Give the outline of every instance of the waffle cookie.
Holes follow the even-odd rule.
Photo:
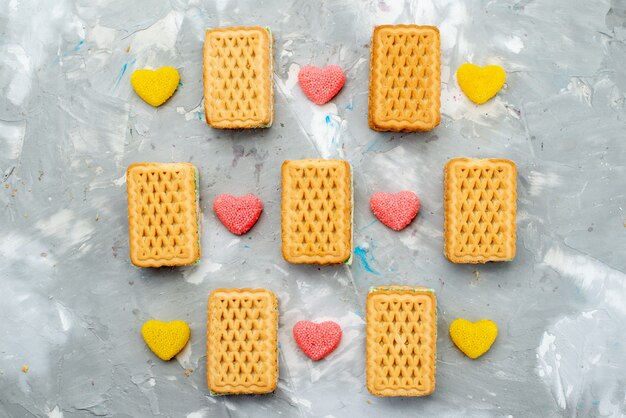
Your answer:
[[[330,264],[350,263],[352,250],[352,180],[350,164],[343,160],[306,159],[302,160],[285,161],[282,166],[282,251],[284,259],[291,263]]]
[[[179,266],[194,263],[200,259],[199,225],[200,221],[198,183],[198,172],[194,165],[187,163],[137,163],[129,166],[126,175],[128,202],[129,242],[131,263],[139,267]]]
[[[273,58],[272,49],[273,37],[268,28],[259,27],[215,28],[206,32],[204,48],[204,106],[207,123],[212,127],[226,129],[268,127],[273,123]]]
[[[277,352],[278,302],[274,293],[264,289],[216,289],[210,295],[208,301],[207,344],[207,382],[209,390],[214,394],[261,394],[273,392],[277,386],[278,367]]]
[[[427,396],[435,391],[436,348],[437,330],[436,299],[434,291],[422,287],[389,286],[371,288],[367,297],[366,312],[366,375],[368,392],[378,396]]]
[[[499,159],[479,159],[457,158],[449,161],[444,168],[444,251],[447,258],[454,263],[483,263],[491,261],[508,261],[514,258],[516,250],[516,180],[517,172],[515,163],[509,160]]]
[[[431,130],[440,123],[440,39],[439,30],[432,26],[402,25],[385,25],[375,27],[371,44],[370,63],[369,109],[368,118],[370,128],[379,131],[413,132]]]

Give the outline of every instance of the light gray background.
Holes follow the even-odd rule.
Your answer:
[[[283,1],[116,0],[3,0],[0,6],[0,166],[2,183],[0,189],[0,415],[21,417],[162,416],[194,418],[232,416],[338,417],[385,416],[623,416],[625,412],[626,250],[626,70],[626,5],[623,0],[477,1],[470,0],[390,1]],[[376,398],[365,390],[364,300],[370,285],[392,284],[432,286],[439,302],[437,391],[429,398]],[[479,266],[449,264],[442,254],[442,169],[449,157],[507,157],[518,163],[518,251],[514,262]],[[354,166],[356,256],[352,267],[293,266],[283,262],[280,250],[280,166],[283,160],[309,157],[345,158]],[[128,258],[125,167],[136,161],[190,161],[200,169],[203,222],[203,259],[197,267],[153,270],[134,269]],[[265,287],[278,293],[280,304],[280,377],[277,391],[269,396],[210,397],[205,384],[205,309],[210,289],[221,287]],[[435,131],[419,134],[376,133],[367,127],[367,105],[370,37],[374,24],[411,23],[438,25],[442,34],[442,123]],[[272,129],[234,132],[212,130],[204,123],[201,54],[205,29],[232,25],[269,25],[275,34],[275,121]],[[373,191],[415,190],[423,201],[419,216],[399,234],[376,222],[367,205]],[[324,361],[313,363],[297,349],[290,331],[299,319],[336,320],[345,330],[340,347]],[[508,83],[494,100],[475,107],[460,92],[453,73],[465,61],[504,66]],[[222,193],[259,195],[266,208],[251,233],[239,238],[226,231],[212,212],[212,199]],[[147,349],[139,333],[143,321],[185,319],[192,328],[191,345],[172,362],[161,362]],[[491,351],[475,362],[463,356],[452,344],[446,331],[455,317],[494,319],[501,331]],[[305,64],[340,64],[346,71],[347,85],[329,105],[316,106],[304,97],[297,84],[297,70]],[[178,67],[183,83],[168,104],[156,109],[138,99],[128,81],[135,68]]]

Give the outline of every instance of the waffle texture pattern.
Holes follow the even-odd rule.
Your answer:
[[[134,265],[141,267],[175,266],[191,264],[200,259],[198,198],[196,188],[196,167],[188,163],[137,163],[129,166],[126,174],[128,201],[129,243],[131,260]]]
[[[434,128],[440,123],[440,41],[439,30],[432,26],[402,25],[385,25],[374,28],[371,49],[369,100],[369,112],[368,117],[370,128],[380,131],[400,131],[405,132],[426,131]]]
[[[499,159],[477,159],[459,158],[448,161],[444,170],[444,210],[445,214],[444,231],[444,243],[446,258],[455,263],[483,263],[491,261],[509,261],[515,257],[516,247],[516,182],[517,172],[515,163],[509,160]]]
[[[204,106],[207,123],[214,128],[244,128],[267,127],[271,125],[273,120],[272,44],[272,35],[268,29],[260,27],[238,27],[208,30],[206,34],[204,49]]]
[[[277,347],[278,303],[275,294],[265,289],[216,289],[211,293],[208,302],[207,343],[207,380],[209,391],[218,394],[260,394],[273,392],[276,388],[278,372]]]
[[[375,288],[368,294],[366,309],[366,343],[367,387],[370,393],[379,396],[423,396],[431,394],[435,389],[435,374],[437,330],[436,299],[433,291],[425,288],[401,286],[390,286],[381,288]]]
[[[285,260],[292,263],[339,264],[347,261],[350,257],[352,249],[352,190],[350,165],[344,160],[309,159],[303,160],[284,161],[282,168],[282,250]]]

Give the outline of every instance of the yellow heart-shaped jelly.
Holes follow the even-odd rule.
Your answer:
[[[495,65],[489,65],[482,68],[476,65],[468,63],[463,63],[457,71],[457,79],[460,86],[465,95],[471,100],[477,104],[483,104],[496,95],[499,90],[503,87],[506,79],[506,73],[502,67]]]
[[[146,69],[135,70],[131,76],[131,83],[135,91],[144,101],[153,106],[157,107],[161,105],[169,99],[173,95],[179,84],[180,78],[178,71],[172,67],[166,66],[155,71]]]
[[[190,328],[186,322],[179,320],[168,322],[164,322],[156,320],[148,320],[143,326],[141,331],[144,339],[149,348],[162,360],[169,360],[181,351],[187,343],[190,337]]]
[[[461,318],[458,318],[451,323],[449,332],[453,342],[464,354],[473,359],[477,358],[487,352],[495,341],[498,333],[498,329],[495,323],[490,320],[482,320],[475,322],[471,322]]]

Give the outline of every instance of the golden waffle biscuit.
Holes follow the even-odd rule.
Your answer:
[[[432,26],[402,25],[385,25],[375,27],[371,45],[370,67],[369,108],[368,120],[370,128],[379,131],[413,132],[431,130],[440,123],[440,41],[439,30]]]
[[[129,237],[130,257],[133,264],[139,267],[177,266],[191,264],[199,259],[201,253],[199,239],[199,201],[197,171],[194,165],[187,163],[137,163],[129,166],[126,175],[128,202]]]
[[[372,288],[367,298],[366,313],[366,343],[367,387],[369,392],[378,396],[423,396],[431,394],[435,389],[436,348],[437,330],[436,299],[433,291],[422,287],[394,286]]]
[[[208,302],[207,342],[207,381],[209,390],[216,394],[260,394],[273,392],[277,384],[278,369],[277,350],[278,302],[274,293],[264,289],[216,289],[210,294]]]
[[[273,39],[270,30],[262,27],[236,27],[207,30],[204,47],[204,106],[207,123],[214,128],[251,128],[271,126],[273,119],[273,64],[272,47]]]
[[[516,248],[516,180],[517,172],[515,163],[509,160],[499,159],[479,159],[457,158],[449,161],[444,168],[444,209],[445,213],[444,232],[444,251],[448,259],[454,263],[484,263],[490,261],[506,261],[514,259]]]
[[[285,161],[282,166],[282,249],[284,260],[293,263],[334,264],[349,262],[352,250],[352,181],[350,164],[343,160],[308,159],[304,160]]]

